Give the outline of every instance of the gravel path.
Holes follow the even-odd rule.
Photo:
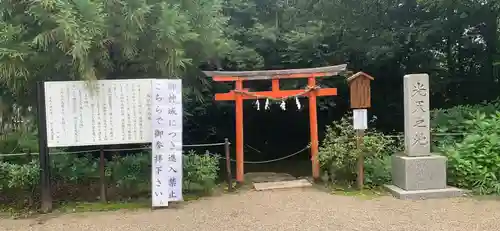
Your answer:
[[[386,231],[413,231],[460,230],[469,231],[476,230],[481,231],[500,230],[500,201],[484,200],[478,200],[470,198],[463,198],[417,201],[405,201],[397,200],[387,196],[369,200],[355,197],[330,195],[314,189],[292,189],[290,190],[268,191],[262,192],[250,191],[239,194],[208,198],[197,201],[187,203],[180,208],[152,211],[146,210],[72,214],[64,215],[47,220],[43,224],[39,224],[34,220],[0,220],[0,230],[81,231],[85,230],[94,231],[192,231],[196,230],[205,231],[223,231],[227,230],[250,231],[302,231],[306,230],[317,231],[381,230]]]

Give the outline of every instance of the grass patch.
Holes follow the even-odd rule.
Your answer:
[[[387,195],[387,192],[381,187],[369,188],[365,188],[361,190],[359,190],[349,185],[328,184],[323,186],[325,186],[325,187],[331,194],[345,196],[351,196],[369,200],[372,199]]]
[[[494,195],[496,194],[488,195],[482,195],[478,193],[469,193],[468,196],[476,200],[485,201],[500,201],[500,195]]]
[[[100,202],[74,202],[62,204],[56,208],[55,212],[69,213],[76,212],[74,213],[83,212],[101,212],[105,211],[128,210],[135,210],[145,208],[152,206],[150,200],[144,199],[138,199],[136,200],[127,201],[107,202],[108,203]]]
[[[7,205],[3,205],[1,206],[0,207],[0,219],[16,219],[29,218],[39,213],[35,210],[29,209],[16,209],[11,207],[5,206]]]
[[[124,201],[95,202],[68,202],[54,203],[53,214],[70,213],[95,212],[101,212],[123,210],[130,210],[147,209],[151,208],[151,198],[140,198]],[[0,205],[0,218],[21,219],[37,217],[40,214],[38,210],[25,208],[19,209],[6,205]],[[210,195],[199,193],[201,194],[184,194],[184,202],[197,200],[197,199]]]
[[[142,198],[133,200],[125,201],[111,201],[106,203],[100,202],[81,202],[61,204],[56,211],[67,213],[76,212],[102,212],[106,211],[129,210],[135,210],[140,209],[151,208],[151,198]],[[184,194],[184,202],[196,200],[205,195],[195,194]]]

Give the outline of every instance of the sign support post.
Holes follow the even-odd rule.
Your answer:
[[[100,198],[103,203],[106,203],[107,201],[107,187],[105,177],[105,155],[103,147],[101,145],[100,150],[100,181],[101,187],[100,194]]]
[[[358,174],[357,175],[357,185],[359,189],[363,189],[364,187],[364,154],[361,152],[360,151],[357,163]],[[359,150],[362,149],[364,133],[364,130],[360,129],[358,130],[356,130],[357,142],[356,148]]]
[[[47,130],[46,121],[45,98],[45,91],[44,82],[37,82],[37,110],[38,128],[39,150],[40,174],[41,201],[41,211],[46,214],[52,210],[52,198],[50,186],[50,164],[49,153],[47,143]]]
[[[227,176],[228,190],[229,192],[233,192],[234,190],[233,191],[232,175],[231,171],[230,152],[230,143],[228,139],[229,138],[225,138],[225,146],[224,144],[225,150],[225,154],[226,166]]]
[[[371,100],[370,93],[371,95],[370,81],[375,79],[367,74],[363,72],[359,72],[351,76],[347,80],[349,84],[350,92],[350,105],[353,110],[353,124],[356,134],[356,147],[359,154],[357,161],[357,186],[360,191],[364,188],[364,157],[363,148],[364,132],[367,128],[367,108],[371,108]]]

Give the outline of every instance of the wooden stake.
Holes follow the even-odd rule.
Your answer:
[[[359,129],[357,130],[356,131],[356,145],[359,152],[359,154],[357,162],[357,186],[360,191],[364,188],[364,154],[362,150],[363,144],[364,130]]]
[[[227,179],[228,187],[228,191],[231,192],[233,191],[232,177],[230,159],[230,144],[228,139],[226,137],[225,140],[225,151],[226,163]]]
[[[52,196],[51,191],[50,168],[50,164],[49,149],[47,143],[46,111],[45,108],[45,93],[44,82],[38,82],[37,87],[37,102],[38,126],[39,148],[40,174],[41,203],[41,210],[44,214],[52,211]]]
[[[100,185],[101,183],[100,190],[100,197],[102,202],[105,203],[107,202],[107,189],[105,177],[105,160],[104,151],[103,147],[100,147]]]

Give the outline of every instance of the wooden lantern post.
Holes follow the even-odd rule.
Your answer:
[[[358,72],[347,79],[349,85],[350,93],[350,106],[353,111],[353,120],[354,128],[356,131],[356,138],[357,146],[358,150],[362,148],[363,142],[364,130],[367,129],[367,109],[371,107],[371,91],[370,82],[375,79],[371,76],[363,72]],[[360,152],[357,163],[357,185],[360,190],[364,188],[364,158],[363,153]]]

